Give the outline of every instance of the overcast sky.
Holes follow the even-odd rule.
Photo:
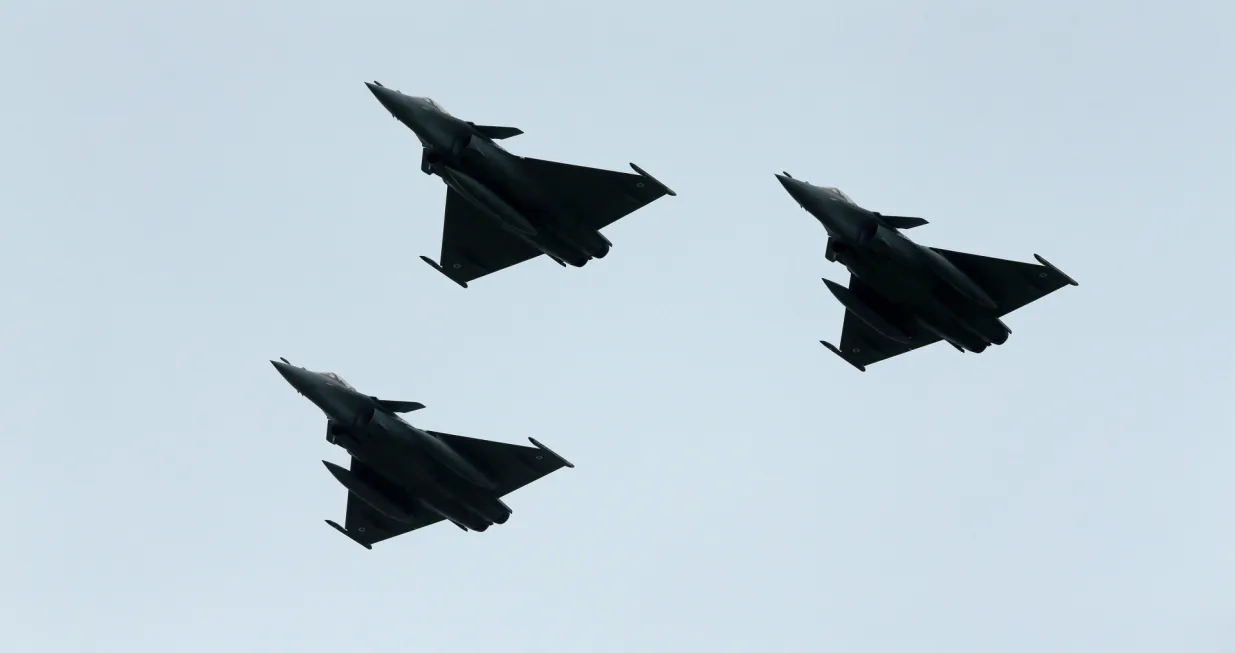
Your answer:
[[[0,5],[0,354],[4,443],[0,631],[18,653],[408,650],[431,652],[831,651],[847,653],[1226,653],[1235,649],[1235,483],[1232,225],[1235,6],[1225,2],[771,2],[724,4],[643,0],[601,5],[573,2],[72,2],[9,0]],[[370,80],[436,100],[460,118],[524,130],[505,144],[516,154],[623,171],[632,160],[677,191],[606,229],[613,253],[578,270],[540,258],[460,288],[416,259],[439,254],[445,186],[419,172],[419,143],[362,86]],[[931,220],[910,234],[920,243],[1028,262],[1038,252],[1080,282],[1010,315],[1010,341],[978,356],[938,345],[857,372],[817,343],[838,340],[844,312],[819,279],[848,277],[823,258],[825,232],[774,180],[778,171],[842,189],[868,209]],[[266,362],[277,357],[340,374],[365,393],[428,405],[409,418],[422,427],[522,444],[532,435],[577,464],[511,495],[512,520],[481,535],[439,525],[364,550],[321,522],[343,519],[347,493],[318,462],[347,457],[325,441],[325,419]]]

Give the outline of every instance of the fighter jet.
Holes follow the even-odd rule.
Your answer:
[[[326,523],[369,550],[374,544],[447,519],[465,531],[483,532],[494,524],[504,524],[513,512],[500,498],[559,469],[575,466],[531,437],[534,448],[415,428],[398,415],[425,408],[418,402],[384,400],[362,394],[336,374],[293,366],[284,359],[270,362],[293,387],[322,410],[327,417],[326,440],[347,450],[351,456],[349,469],[324,460],[325,467],[349,492],[344,527],[328,519]]]
[[[1012,331],[999,318],[1066,285],[1079,284],[1036,253],[1037,265],[917,245],[901,232],[928,223],[920,217],[889,216],[863,209],[838,188],[818,186],[796,179],[786,172],[775,176],[798,204],[822,223],[828,234],[826,260],[843,264],[852,273],[847,288],[824,278],[828,290],[847,308],[839,348],[824,340],[820,343],[862,372],[866,366],[942,340],[959,350],[980,353],[992,344],[1003,345]]]
[[[413,131],[422,144],[421,172],[440,176],[447,188],[440,264],[423,255],[421,259],[464,288],[473,280],[545,254],[563,266],[583,267],[590,259],[604,258],[612,244],[599,230],[660,197],[677,194],[633,163],[629,164],[637,175],[512,155],[495,142],[524,133],[518,128],[476,124],[455,117],[430,98],[409,96],[375,82],[365,84],[382,105],[398,120]]]

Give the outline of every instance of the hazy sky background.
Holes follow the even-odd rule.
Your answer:
[[[774,2],[714,4],[645,0],[601,5],[573,2],[69,2],[10,0],[0,5],[0,256],[4,523],[0,631],[16,652],[633,651],[831,651],[847,653],[1226,653],[1235,649],[1235,433],[1232,334],[1235,6],[1226,2]],[[518,154],[622,171],[633,160],[678,192],[608,228],[613,254],[576,270],[542,258],[459,288],[415,258],[440,254],[444,185],[419,173],[419,144],[363,87],[370,79],[436,100],[463,119],[524,129],[508,146]],[[825,231],[773,179],[778,171],[842,189],[869,209],[930,219],[911,235],[921,243],[1028,262],[1037,251],[1080,282],[1010,315],[1010,342],[977,356],[939,345],[857,372],[816,342],[838,339],[844,311],[819,280],[848,278],[823,258]],[[326,442],[324,420],[266,362],[277,357],[340,374],[366,393],[427,404],[411,421],[427,428],[518,443],[533,435],[577,464],[510,496],[511,522],[479,535],[440,525],[363,550],[321,522],[343,517],[347,493],[318,462],[347,456]]]

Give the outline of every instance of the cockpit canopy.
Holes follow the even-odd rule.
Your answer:
[[[835,187],[828,187],[824,186],[820,187],[824,192],[846,203],[856,206],[856,203],[840,189]]]
[[[443,113],[450,114],[441,105],[431,98],[424,96],[420,96],[422,97],[417,98],[430,106]]]
[[[350,384],[343,379],[338,374],[331,372],[322,372],[320,374],[332,382],[340,385],[343,387],[350,389],[354,389]]]

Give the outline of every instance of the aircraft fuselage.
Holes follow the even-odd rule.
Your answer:
[[[426,98],[412,97],[371,84],[370,88],[392,115],[415,133],[422,145],[422,171],[439,177],[452,189],[507,231],[560,262],[580,267],[592,258],[601,258],[607,254],[612,244],[595,229],[585,228],[541,181],[520,163],[521,158],[508,152],[477,130],[475,126],[448,113]]]
[[[282,374],[304,395],[322,410],[328,420],[327,441],[345,449],[379,474],[380,480],[362,481],[345,470],[330,468],[336,478],[361,500],[391,518],[406,521],[429,511],[470,530],[484,531],[491,525],[504,523],[512,512],[497,494],[492,480],[433,434],[412,426],[397,415],[381,407],[375,399],[347,387],[321,382],[313,372],[290,366],[277,366]]]
[[[993,303],[984,302],[985,293],[974,281],[934,251],[915,243],[896,230],[878,225],[873,237],[861,246],[830,237],[828,251],[829,258],[844,265],[852,274],[902,310],[880,316],[909,333],[915,324],[964,350],[981,353],[988,345],[1005,343],[1010,332],[1000,319]]]
[[[389,500],[413,516],[428,510],[470,530],[485,531],[491,524],[505,523],[511,512],[493,490],[493,484],[466,460],[433,435],[411,425],[395,415],[378,409],[373,412],[365,425],[340,429],[333,417],[328,426],[328,441],[347,450],[352,455],[380,474],[383,481],[377,489]],[[362,493],[357,496],[373,505]],[[365,416],[367,411],[361,410],[360,415]]]
[[[592,258],[600,258],[607,254],[610,247],[609,241],[596,230],[584,228],[554,201],[554,196],[540,181],[518,164],[520,158],[499,147],[491,141],[478,136],[472,136],[455,163],[444,159],[435,163],[428,156],[430,173],[439,176],[447,185],[500,224],[502,228],[529,243],[546,254],[564,263],[580,267]]]
[[[824,226],[829,236],[826,256],[828,260],[841,263],[856,277],[888,301],[885,307],[868,306],[852,292],[832,289],[837,298],[856,316],[884,335],[897,339],[907,333],[927,331],[963,350],[981,352],[991,344],[1003,344],[1011,333],[998,317],[997,306],[980,285],[932,249],[918,245],[888,223],[892,220],[857,205],[837,189],[818,186],[794,179],[786,174],[776,176],[792,197]]]

